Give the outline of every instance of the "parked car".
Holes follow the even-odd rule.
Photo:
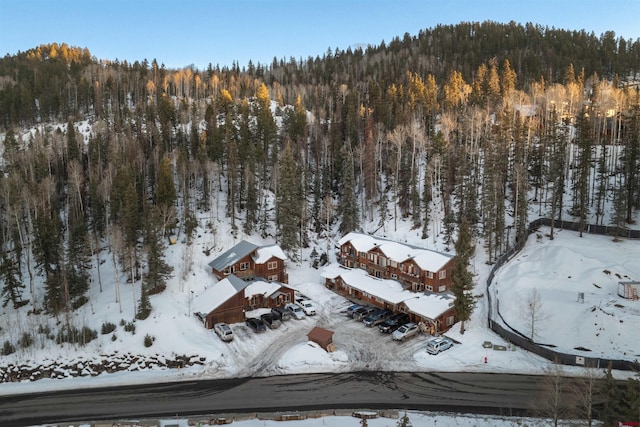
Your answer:
[[[404,341],[409,338],[415,335],[419,332],[419,328],[416,322],[411,322],[401,326],[392,333],[393,340],[400,341]]]
[[[217,335],[218,335],[220,339],[226,342],[233,340],[234,336],[233,332],[229,326],[229,325],[223,322],[219,322],[221,323],[216,323],[214,326],[214,330]]]
[[[275,316],[280,320],[283,321],[287,321],[291,319],[291,312],[283,307],[275,307],[271,309],[271,313]]]
[[[266,331],[266,327],[263,321],[258,318],[247,318],[245,322],[247,326],[251,329],[256,333],[258,333]]]
[[[289,303],[285,305],[285,309],[286,309],[290,312],[291,316],[297,320],[302,320],[305,316],[305,315],[302,309],[299,305],[291,303]]]
[[[402,325],[410,322],[409,316],[405,313],[399,313],[390,317],[383,322],[378,325],[379,330],[384,333],[392,333]]]
[[[360,308],[363,307],[361,304],[353,304],[346,309],[346,312],[347,316],[352,317],[353,317],[355,311]]]
[[[297,301],[297,305],[299,305],[306,315],[311,316],[315,315],[316,313],[316,308],[315,306],[310,300],[306,299],[299,299],[301,300]]]
[[[427,340],[426,351],[430,354],[434,355],[446,350],[453,346],[453,341],[446,337],[437,337]]]
[[[280,327],[281,326],[281,322],[277,317],[270,313],[265,313],[260,316],[260,318],[264,324],[271,329],[276,329]]]
[[[383,322],[393,314],[392,310],[386,309],[380,309],[373,312],[367,316],[363,319],[363,323],[368,327],[372,327],[377,325]]]
[[[368,306],[363,306],[355,311],[353,317],[355,320],[362,321],[364,317],[368,316],[370,314],[377,309],[376,307]]]

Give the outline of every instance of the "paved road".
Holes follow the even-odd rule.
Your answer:
[[[359,372],[332,374],[308,374],[259,378],[232,379],[170,383],[68,391],[1,397],[0,402],[0,426],[14,427],[48,423],[77,421],[151,418],[211,414],[330,409],[391,409],[444,410],[513,415],[524,414],[539,396],[539,378],[524,375],[469,373],[409,373],[387,372]]]

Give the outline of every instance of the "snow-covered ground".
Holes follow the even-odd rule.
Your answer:
[[[35,344],[0,359],[1,370],[13,365],[37,367],[42,365],[71,366],[98,360],[113,360],[128,354],[169,361],[184,354],[202,363],[179,369],[125,362],[125,371],[93,376],[90,370],[82,377],[0,384],[0,395],[74,387],[201,378],[220,378],[297,373],[361,370],[393,370],[399,368],[420,371],[463,371],[543,373],[551,362],[517,348],[502,351],[486,350],[482,345],[485,341],[509,346],[486,327],[486,298],[482,296],[464,335],[454,326],[447,334],[459,343],[445,353],[434,357],[426,353],[424,334],[403,344],[395,342],[375,328],[368,328],[341,313],[350,303],[324,287],[320,269],[311,268],[308,261],[288,266],[290,285],[314,300],[319,309],[318,315],[285,322],[281,328],[254,335],[243,323],[231,325],[236,337],[231,343],[224,343],[189,312],[191,306],[202,292],[217,281],[206,266],[209,261],[233,244],[233,240],[219,236],[215,249],[207,257],[202,249],[211,247],[212,235],[201,230],[200,239],[192,246],[192,270],[182,275],[185,244],[179,243],[169,247],[169,255],[175,266],[175,276],[164,293],[150,297],[154,309],[148,320],[135,322],[135,333],[126,332],[121,324],[134,318],[134,301],[139,297],[139,287],[120,283],[121,303],[116,302],[109,253],[101,269],[103,292],[91,295],[91,303],[71,315],[76,326],[88,325],[99,331],[103,321],[118,325],[114,332],[101,336],[85,346],[71,345],[58,346],[43,334],[37,332],[39,326],[48,321],[54,327],[54,320],[44,316],[19,316],[8,307],[2,318],[2,339],[16,340],[24,331],[36,334]],[[637,337],[640,302],[620,299],[616,294],[617,276],[635,278],[640,277],[640,246],[637,241],[614,242],[608,237],[586,235],[582,239],[574,232],[560,231],[551,242],[541,228],[539,235],[532,235],[523,251],[499,271],[495,282],[503,315],[516,329],[527,330],[522,312],[523,296],[533,287],[538,287],[545,317],[537,326],[538,341],[561,346],[590,348],[591,353],[613,358],[629,358],[640,353]],[[308,342],[306,335],[316,325],[335,331],[336,352],[330,354]],[[484,295],[488,268],[480,253],[474,263],[477,282],[476,295]],[[408,231],[399,238],[416,244],[420,242],[418,235]],[[147,334],[155,338],[152,346],[144,347],[144,338]],[[567,374],[580,375],[581,368],[566,367]],[[584,303],[577,303],[577,292],[585,292]]]
[[[174,275],[163,294],[151,296],[152,315],[144,321],[134,321],[140,287],[115,278],[112,255],[105,246],[101,254],[100,280],[95,276],[88,304],[69,314],[71,323],[78,328],[87,326],[98,331],[98,338],[84,346],[67,344],[59,346],[49,337],[61,323],[46,315],[25,315],[25,307],[19,313],[9,306],[0,309],[0,342],[10,341],[18,348],[14,354],[0,357],[0,375],[12,369],[38,372],[42,368],[55,369],[60,379],[0,383],[0,395],[70,388],[155,382],[317,372],[364,370],[463,371],[543,374],[552,364],[547,360],[509,345],[487,328],[486,280],[490,270],[483,247],[479,243],[471,266],[475,276],[478,304],[462,335],[457,324],[446,334],[456,341],[454,347],[437,356],[428,355],[425,350],[426,335],[422,335],[403,343],[393,342],[390,337],[346,317],[342,312],[350,302],[325,288],[320,269],[312,269],[309,255],[314,247],[318,253],[328,252],[330,262],[335,262],[334,241],[317,241],[303,251],[301,263],[288,262],[289,284],[312,299],[319,309],[316,316],[286,322],[277,330],[254,335],[243,323],[231,325],[236,337],[231,343],[224,343],[191,314],[198,298],[217,281],[206,264],[244,238],[258,245],[275,243],[255,236],[231,236],[222,201],[215,212],[201,213],[200,222],[211,226],[199,229],[194,243],[190,247],[180,241],[167,249],[167,259],[174,267]],[[534,335],[537,342],[555,345],[559,351],[618,359],[633,359],[640,354],[637,326],[640,319],[640,302],[620,299],[616,292],[618,280],[640,280],[640,242],[630,240],[612,241],[610,237],[587,235],[581,238],[574,232],[556,230],[556,238],[550,241],[542,228],[530,237],[524,249],[499,271],[490,290],[500,301],[501,313],[510,325],[526,334],[530,327],[524,314],[534,288],[538,290],[540,305]],[[391,224],[376,233],[386,238],[441,251],[447,250],[439,232],[438,212],[434,212],[434,224],[428,240],[421,240],[421,230],[411,230],[410,224],[399,221],[395,230]],[[328,353],[308,341],[306,335],[315,325],[333,330],[337,352]],[[449,417],[438,421],[437,425],[505,425],[492,418],[487,424],[482,424],[482,417],[470,417],[471,422]],[[97,373],[90,364],[109,364],[121,371],[112,373]],[[332,419],[325,425],[359,425],[358,420],[348,417],[345,421]],[[24,348],[17,344],[25,332],[33,335],[33,345]],[[397,420],[380,419],[370,421],[369,426],[395,425]],[[115,331],[102,335],[99,330],[105,321],[116,325]],[[482,347],[486,341],[507,347],[507,351],[497,351]],[[176,360],[184,360],[186,356],[193,363],[182,369],[171,367]],[[563,367],[566,375],[582,375],[585,368]],[[436,424],[436,418],[422,423],[413,417],[430,416],[416,414],[411,416],[414,425]],[[269,421],[247,422],[241,426],[271,425]],[[295,425],[311,427],[322,421],[308,420]],[[151,347],[144,346],[146,334],[154,339]],[[615,372],[616,377],[627,378],[633,373]],[[41,299],[41,293],[27,294],[28,299]],[[124,330],[130,322],[135,325],[135,333]],[[534,421],[511,421],[523,425],[536,425]],[[584,302],[578,302],[578,293],[584,294]],[[577,346],[591,351],[575,350]]]

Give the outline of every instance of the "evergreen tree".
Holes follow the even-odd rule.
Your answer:
[[[45,274],[45,284],[46,292],[44,300],[44,306],[49,313],[56,315],[67,310],[69,300],[68,289],[60,274],[63,268],[62,245],[63,240],[61,231],[62,225],[58,215],[51,211],[49,207],[42,207],[37,214],[34,220],[34,239],[33,253],[37,268]]]
[[[152,308],[149,297],[149,293],[144,285],[141,289],[141,294],[138,306],[138,309],[136,313],[136,319],[142,320],[146,319],[151,314]]]
[[[147,268],[147,272],[143,279],[142,288],[150,295],[156,294],[162,292],[166,287],[166,282],[173,272],[173,268],[164,260],[166,246],[162,233],[162,229],[160,225],[161,218],[159,213],[149,206],[150,214],[146,221],[144,245],[146,254]]]
[[[0,265],[0,277],[3,283],[1,294],[3,295],[3,307],[6,307],[9,302],[11,302],[14,308],[18,308],[29,302],[22,299],[22,296],[25,286],[22,282],[22,277],[15,261],[8,256],[7,253],[4,253]]]
[[[287,144],[280,159],[278,173],[279,171],[276,200],[276,224],[278,240],[281,247],[295,258],[295,250],[300,247],[301,243],[298,239],[303,204],[301,183],[299,170],[296,166],[290,144]]]
[[[67,125],[67,158],[68,156],[67,164],[74,160],[79,161],[81,160],[81,156],[80,147],[77,140],[76,135],[75,129],[72,121],[69,121]]]
[[[90,275],[92,267],[90,246],[87,225],[84,216],[71,213],[72,216],[69,222],[69,233],[67,249],[66,275],[68,283],[72,307],[76,308],[84,303],[87,300],[85,295],[89,288]]]
[[[356,194],[356,188],[354,172],[353,155],[349,143],[345,148],[345,158],[343,164],[343,185],[339,201],[339,213],[341,217],[341,222],[339,228],[340,233],[345,234],[349,232],[357,230],[359,226],[359,215]]]
[[[464,335],[465,329],[465,321],[469,320],[475,306],[476,301],[472,294],[473,286],[473,277],[469,269],[470,258],[473,256],[475,251],[470,228],[466,218],[462,218],[458,232],[458,236],[455,245],[456,256],[452,276],[451,290],[455,298],[454,305],[457,317],[461,322],[460,332]]]
[[[574,199],[571,214],[578,217],[580,237],[582,237],[589,210],[589,189],[591,165],[592,135],[592,127],[586,109],[578,116],[576,128],[576,135],[577,155],[575,173],[573,181],[573,193]]]
[[[177,198],[177,193],[174,182],[173,171],[171,161],[166,155],[162,160],[160,164],[155,182],[156,182],[155,204],[161,216],[162,231],[163,237],[167,232],[172,232],[175,218],[175,205]]]
[[[640,422],[640,375],[637,374],[638,378],[628,378],[621,404],[621,410],[622,418],[626,421]]]
[[[597,418],[604,422],[605,426],[613,426],[620,418],[620,409],[621,396],[612,373],[612,367],[610,363],[604,374],[604,378],[601,383],[599,393],[602,403]]]

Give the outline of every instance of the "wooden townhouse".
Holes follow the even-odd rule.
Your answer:
[[[351,300],[408,314],[410,319],[417,323],[422,323],[427,331],[434,335],[448,329],[457,321],[454,306],[455,297],[449,292],[436,293],[427,291],[417,292],[404,288],[402,284],[396,280],[379,278],[369,274],[365,269],[351,268],[334,264],[325,269],[322,274],[325,279],[326,287]]]
[[[407,289],[417,292],[427,291],[436,293],[447,292],[451,285],[451,274],[456,258],[452,255],[397,242],[361,233],[352,232],[343,237],[338,243],[339,248],[338,263],[350,268],[359,268],[367,271],[373,277],[397,280]]]
[[[275,281],[283,283],[288,283],[288,277],[285,264],[287,257],[279,246],[275,245],[258,246],[247,241],[243,240],[231,248],[220,255],[208,264],[218,279],[221,280],[232,274],[240,278],[251,279],[257,277],[263,278],[267,281]]]
[[[194,313],[204,324],[206,328],[211,329],[218,322],[232,323],[245,322],[245,312],[261,308],[283,307],[286,303],[294,301],[295,291],[283,284],[275,281],[266,281],[259,279],[254,280],[240,278],[233,274],[230,275],[208,287],[204,292],[197,296],[193,306]]]

